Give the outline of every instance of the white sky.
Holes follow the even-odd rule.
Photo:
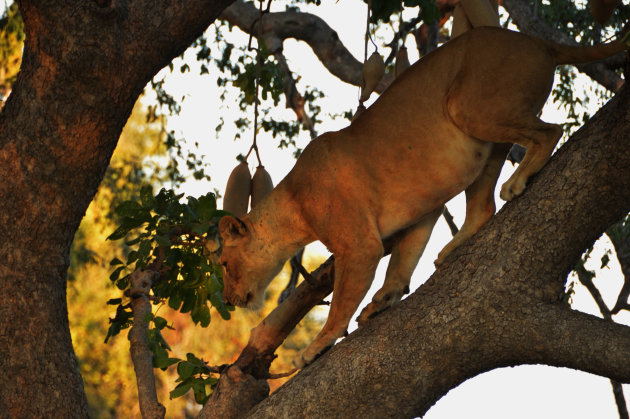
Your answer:
[[[618,417],[608,379],[570,370],[539,366],[523,366],[492,371],[469,380],[447,394],[424,416],[429,419],[461,417],[480,418],[613,418]],[[216,188],[223,192],[229,173],[236,164],[235,155],[247,152],[251,143],[251,133],[245,132],[240,140],[234,141],[235,133],[232,121],[239,117],[234,95],[221,104],[218,100],[219,92],[214,75],[199,77],[194,56],[189,54],[186,59],[193,71],[182,75],[177,71],[168,77],[168,91],[178,99],[184,97],[181,115],[169,119],[169,127],[192,143],[197,141],[210,164],[211,184],[191,181],[184,188],[188,194],[199,195]],[[328,95],[320,103],[326,112],[333,114],[356,108],[358,89],[341,82],[327,72],[306,44],[290,40],[284,43],[284,50],[292,70],[301,76],[300,86],[316,86]],[[362,59],[365,12],[365,5],[357,0],[345,0],[341,2],[325,2],[325,6],[306,8],[319,15],[338,32],[341,40],[357,58]],[[291,150],[277,150],[278,141],[263,133],[259,135],[262,160],[277,185],[294,164]],[[413,277],[412,290],[424,282],[434,270],[433,263],[438,253],[451,237],[445,222],[441,218]],[[613,305],[621,285],[616,258],[612,257],[610,269],[596,278],[608,305]],[[598,314],[597,307],[583,287],[577,285],[573,305],[581,311]],[[459,195],[448,206],[460,227],[463,222],[465,210],[463,196]],[[346,120],[340,118],[317,127],[319,133],[339,129],[348,124]],[[544,120],[562,122],[564,117],[549,105],[542,116]],[[379,267],[375,284],[365,304],[382,284],[387,258]],[[274,115],[287,120],[294,118],[293,112],[284,108],[284,97]],[[248,38],[236,29],[227,38],[238,44],[246,44]],[[215,138],[215,128],[221,116],[226,121],[219,140]],[[416,59],[414,37],[408,37],[407,44],[412,61]],[[604,246],[599,246],[593,254],[592,263],[596,268]],[[275,0],[272,11],[284,9],[286,1]],[[309,141],[309,135],[303,134],[297,144],[303,148]],[[507,164],[499,185],[509,177],[511,165]],[[630,315],[619,315],[615,320],[630,324]],[[250,158],[250,170],[255,170],[255,159]],[[219,48],[212,46],[214,57],[220,54]],[[323,251],[318,246],[311,251]],[[381,50],[382,55],[388,54],[388,50]],[[624,390],[629,397],[628,385]],[[590,103],[598,103],[594,97]]]

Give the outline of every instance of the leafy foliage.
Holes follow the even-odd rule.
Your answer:
[[[380,21],[385,23],[389,21],[392,15],[401,11],[403,7],[420,7],[420,14],[423,21],[428,22],[432,22],[440,17],[440,13],[434,0],[371,0],[372,10],[371,21],[375,23]]]
[[[130,274],[137,270],[154,270],[161,275],[152,288],[154,302],[189,315],[195,324],[205,328],[209,326],[211,319],[210,307],[214,307],[223,319],[228,320],[233,307],[225,305],[222,296],[223,287],[221,266],[212,261],[218,249],[218,222],[225,212],[217,210],[215,196],[211,192],[198,198],[189,197],[182,203],[183,194],[177,194],[172,190],[163,189],[155,196],[150,186],[143,186],[138,200],[127,200],[118,205],[115,212],[119,219],[119,226],[107,239],[114,240],[126,239],[125,243],[130,249],[124,262],[118,258],[111,259],[110,264],[114,269],[109,279],[128,296]],[[155,368],[164,370],[177,363],[178,385],[170,394],[172,398],[182,396],[192,387],[197,403],[204,403],[209,396],[209,392],[216,384],[218,378],[208,375],[214,372],[190,352],[185,360],[169,356],[170,347],[162,335],[162,330],[169,328],[167,320],[160,316],[152,315],[147,320],[152,325],[147,334]],[[116,314],[111,320],[105,341],[132,325],[133,313],[129,303],[122,298],[109,300],[108,304],[117,305]]]
[[[552,28],[564,32],[584,45],[600,43],[612,36],[621,29],[630,16],[630,9],[626,6],[618,8],[616,13],[603,27],[593,19],[587,2],[576,2],[568,0],[548,1],[532,0],[532,5],[537,8],[539,16]],[[590,117],[588,110],[589,100],[588,96],[575,95],[574,81],[576,77],[576,70],[571,66],[562,66],[557,69],[559,80],[554,87],[552,94],[553,101],[560,104],[567,112],[568,121],[563,124],[565,133],[570,134],[587,121]],[[596,84],[594,91],[596,97],[603,102],[612,96],[610,92]]]
[[[178,363],[177,368],[177,372],[179,376],[177,380],[178,384],[170,393],[171,398],[181,397],[191,389],[193,390],[195,401],[200,404],[204,404],[210,396],[207,389],[215,389],[218,379],[210,375],[217,371],[210,367],[202,360],[196,357],[191,353],[187,353],[186,360]]]
[[[123,202],[114,210],[120,220],[119,226],[107,239],[112,240],[126,239],[125,244],[131,248],[125,262],[115,257],[110,264],[115,268],[109,279],[122,291],[129,289],[129,275],[137,269],[153,269],[160,273],[160,279],[153,287],[154,297],[160,301],[167,301],[169,307],[182,313],[189,313],[195,324],[206,327],[210,324],[210,303],[225,320],[229,319],[232,308],[225,305],[222,298],[222,268],[207,257],[219,247],[213,247],[218,238],[218,222],[224,211],[217,210],[215,196],[211,192],[199,198],[188,197],[186,204],[179,201],[184,196],[163,188],[155,197],[150,186],[146,186],[141,189],[139,201],[129,200]],[[130,314],[127,306],[120,301],[115,316],[112,320],[107,339],[130,325]]]

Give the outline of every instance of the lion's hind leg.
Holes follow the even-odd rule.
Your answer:
[[[525,147],[527,151],[523,160],[510,178],[502,187],[500,195],[503,200],[509,201],[523,192],[529,178],[540,170],[549,159],[562,134],[562,129],[559,125],[551,124],[541,121],[535,114],[534,107],[516,103],[510,104],[509,98],[504,101],[496,97],[492,100],[482,100],[483,105],[477,108],[465,105],[456,88],[446,96],[445,108],[454,124],[466,134],[480,140],[496,143],[516,143]]]
[[[484,168],[481,173],[473,183],[465,190],[466,198],[466,217],[464,223],[461,228],[449,243],[444,248],[439,254],[435,264],[438,265],[442,264],[447,256],[455,249],[481,229],[494,213],[496,208],[495,204],[494,193],[495,187],[507,154],[512,144],[494,144],[493,148]]]
[[[455,126],[471,137],[484,141],[496,143],[517,143],[527,148],[527,152],[523,160],[513,175],[501,188],[501,198],[508,201],[522,193],[529,178],[540,170],[549,158],[562,134],[562,130],[560,126],[541,121],[536,115],[543,105],[549,93],[553,79],[553,64],[545,54],[532,54],[538,50],[533,49],[530,61],[540,67],[529,73],[514,72],[509,78],[502,80],[491,89],[475,80],[484,77],[483,70],[490,74],[492,69],[479,68],[472,66],[463,71],[456,77],[444,99],[443,108]]]
[[[359,325],[363,325],[370,318],[393,305],[401,299],[403,295],[409,292],[410,278],[426,246],[434,226],[442,211],[442,206],[426,216],[419,222],[396,234],[392,239],[391,257],[388,266],[384,283],[382,287],[374,296],[371,303],[365,307],[357,319]]]

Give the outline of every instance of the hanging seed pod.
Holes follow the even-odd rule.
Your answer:
[[[360,102],[363,102],[369,98],[371,94],[376,88],[379,82],[383,76],[385,71],[385,65],[381,56],[375,52],[368,59],[364,64],[362,73],[363,75]]]
[[[238,217],[244,216],[247,212],[249,198],[251,191],[251,177],[247,162],[240,162],[230,174],[227,184],[223,201],[223,209],[233,214]]]
[[[274,187],[271,177],[262,165],[258,166],[253,176],[251,183],[251,207],[252,209],[268,195]]]
[[[612,15],[621,2],[621,0],[591,0],[590,3],[591,13],[596,21],[600,23],[600,24],[604,24]]]
[[[456,5],[452,13],[453,19],[451,33],[451,38],[454,38],[472,29],[472,25],[466,16],[465,12],[461,4]]]
[[[493,26],[497,27],[500,26],[499,18],[490,1],[486,0],[461,0],[460,2],[465,12],[469,22],[471,23],[473,27],[488,26]]]
[[[408,57],[407,48],[403,45],[398,51],[396,55],[395,68],[395,77],[397,78],[410,66],[410,62]]]

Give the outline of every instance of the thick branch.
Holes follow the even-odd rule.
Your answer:
[[[576,41],[564,33],[550,27],[538,17],[528,2],[521,0],[503,0],[503,6],[514,20],[520,31],[541,38],[551,40],[560,44],[577,45]],[[624,82],[616,73],[608,68],[606,64],[601,62],[577,65],[578,70],[588,75],[593,79],[612,92],[616,92],[620,89]]]
[[[529,362],[576,369],[607,377],[619,382],[630,383],[630,359],[627,355],[630,351],[630,327],[625,326],[598,318],[594,316],[571,310],[568,306],[556,305],[536,306],[535,314],[526,322],[530,327],[524,329],[522,344],[538,349],[530,352],[535,356]],[[520,358],[521,353],[515,355]]]
[[[268,47],[272,53],[282,48],[282,43],[285,39],[292,38],[306,42],[329,72],[345,82],[359,87],[361,81],[362,63],[352,56],[343,44],[334,30],[323,20],[317,16],[307,13],[290,11],[265,14],[263,18],[263,36],[267,41],[276,40],[269,43]],[[238,0],[223,12],[220,18],[238,27],[248,34],[252,30],[257,31],[256,26],[252,26],[258,17],[257,10],[252,4]],[[392,75],[385,75],[375,91],[382,92],[393,80]]]

